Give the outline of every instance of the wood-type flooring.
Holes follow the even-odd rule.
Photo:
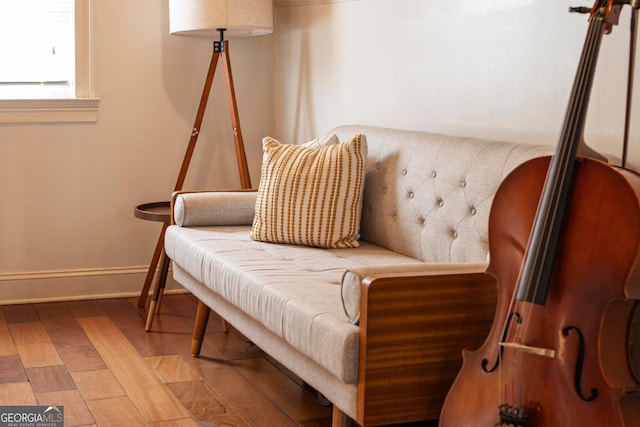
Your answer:
[[[331,409],[320,404],[314,392],[233,331],[224,334],[219,318],[212,313],[200,359],[190,355],[191,335],[197,302],[190,294],[165,295],[160,314],[156,316],[152,332],[144,332],[144,310],[136,308],[137,298],[130,298],[0,306],[0,406],[64,405],[65,426],[180,426],[331,427]]]

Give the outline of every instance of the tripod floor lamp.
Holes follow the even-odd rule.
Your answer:
[[[170,30],[171,34],[204,37],[214,39],[212,56],[193,127],[175,186],[174,191],[181,191],[200,132],[218,61],[222,59],[237,162],[241,186],[244,190],[252,187],[246,159],[229,57],[229,43],[224,36],[235,37],[269,34],[273,29],[272,0],[169,0]],[[169,261],[164,251],[164,236],[168,223],[166,212],[163,216],[163,225],[139,300],[138,305],[143,307],[159,261],[160,273],[149,311],[146,330],[150,329],[154,313],[159,306],[158,300],[162,295],[169,265]],[[137,216],[141,218],[152,219],[141,214]]]

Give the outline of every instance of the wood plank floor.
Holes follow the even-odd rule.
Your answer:
[[[65,408],[65,426],[180,426],[331,427],[331,410],[319,403],[312,391],[269,360],[266,355],[234,333],[223,334],[219,318],[212,313],[200,359],[190,356],[191,335],[197,300],[187,294],[165,296],[160,315],[156,316],[152,333],[144,332],[144,311],[137,308],[137,298],[0,306],[0,405],[59,405]]]

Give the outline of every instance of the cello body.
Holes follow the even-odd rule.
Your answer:
[[[445,400],[440,417],[440,427],[584,427],[640,427],[640,361],[638,355],[640,304],[640,176],[628,170],[615,168],[598,160],[577,155],[585,152],[583,134],[601,40],[617,22],[623,2],[612,0],[597,0],[590,12],[589,26],[556,152],[552,157],[534,159],[519,166],[503,181],[495,196],[489,218],[489,273],[495,276],[498,286],[498,303],[491,331],[480,350],[463,352],[463,365]]]
[[[522,425],[538,427],[586,426],[603,427],[615,426],[640,427],[640,379],[634,375],[630,351],[633,315],[640,299],[640,266],[638,262],[640,247],[640,176],[627,170],[619,170],[599,161],[587,158],[577,159],[574,190],[569,198],[565,224],[561,234],[548,295],[544,306],[522,301],[514,307],[509,303],[519,276],[551,158],[538,158],[521,165],[506,178],[496,194],[489,221],[490,264],[487,271],[496,277],[499,289],[497,313],[490,333],[480,350],[463,352],[463,365],[444,403],[440,421],[440,427],[502,426],[498,408],[501,402],[516,401],[528,418]],[[504,324],[515,342],[533,348],[553,351],[553,356],[499,345],[505,340]],[[519,319],[535,319],[533,323],[519,323]]]

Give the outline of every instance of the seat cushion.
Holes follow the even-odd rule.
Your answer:
[[[165,249],[170,258],[194,278],[237,307],[346,383],[355,384],[357,380],[358,342],[358,327],[350,322],[343,310],[340,285],[343,274],[348,269],[367,265],[413,263],[415,259],[398,254],[366,242],[361,242],[360,247],[351,249],[325,249],[255,241],[250,238],[251,226],[202,227],[186,228],[171,225],[166,232]]]

